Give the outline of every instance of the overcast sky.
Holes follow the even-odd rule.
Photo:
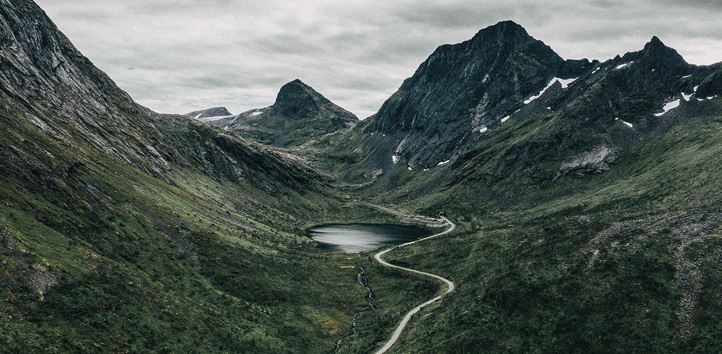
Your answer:
[[[141,104],[162,113],[183,113],[216,106],[226,106],[233,114],[271,105],[280,87],[287,82],[299,78],[334,102],[363,118],[372,114],[439,45],[467,40],[481,29],[503,20],[512,20],[524,26],[532,36],[543,41],[566,59],[584,58],[605,60],[626,52],[640,50],[655,34],[667,45],[676,49],[690,63],[706,65],[722,61],[722,0],[550,0],[542,1],[520,0],[473,1],[469,0],[351,0],[341,1],[319,0],[292,1],[268,0],[36,0],[58,26],[84,54]]]

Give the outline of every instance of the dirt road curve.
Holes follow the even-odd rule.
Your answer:
[[[456,225],[445,217],[441,218],[450,225],[449,229],[437,234],[414,241],[392,247],[376,254],[375,258],[378,262],[387,267],[395,268],[439,280],[447,284],[447,290],[442,294],[434,298],[419,305],[408,312],[394,332],[392,336],[381,349],[374,354],[381,354],[386,352],[398,339],[411,317],[424,307],[435,302],[447,294],[454,290],[454,284],[449,280],[434,274],[424,272],[391,264],[383,260],[381,256],[394,249],[403,247],[418,243],[423,241],[441,236],[451,232],[455,229]]]

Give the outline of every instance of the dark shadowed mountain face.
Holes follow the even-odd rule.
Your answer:
[[[454,158],[481,139],[480,131],[498,124],[502,118],[509,115],[522,106],[523,101],[539,93],[554,77],[565,78],[576,77],[592,65],[587,61],[565,61],[543,43],[533,38],[518,24],[507,21],[482,30],[471,40],[455,45],[445,45],[438,48],[381,108],[378,113],[360,128],[366,133],[382,133],[392,136],[396,143],[393,151],[389,151],[389,160],[392,154],[396,156],[394,160],[415,167],[432,167],[443,161]]]
[[[301,145],[327,134],[351,127],[358,122],[358,118],[353,114],[334,104],[312,88],[299,80],[294,80],[281,88],[273,105],[267,108],[251,110],[235,116],[228,116],[224,114],[210,115],[207,110],[186,114],[203,122],[226,130],[233,131],[242,136],[254,139],[266,144],[283,147],[289,147]]]

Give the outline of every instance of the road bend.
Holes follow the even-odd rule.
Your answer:
[[[412,269],[391,264],[382,259],[383,255],[397,248],[401,248],[431,239],[436,238],[449,233],[455,229],[456,225],[445,217],[441,217],[445,222],[451,226],[448,229],[440,233],[414,241],[395,246],[380,252],[375,255],[375,259],[384,266],[399,269],[408,272],[439,280],[443,282],[447,285],[447,290],[442,294],[419,305],[408,312],[403,319],[394,332],[392,336],[381,349],[374,353],[376,354],[380,354],[384,353],[393,346],[398,339],[413,315],[420,311],[424,307],[437,301],[447,294],[453,291],[455,287],[453,282],[440,276],[433,274]]]

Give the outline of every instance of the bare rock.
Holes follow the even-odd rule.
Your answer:
[[[570,160],[562,164],[559,170],[561,176],[570,174],[577,176],[582,176],[592,174],[598,174],[606,171],[610,169],[610,165],[614,163],[618,157],[618,151],[614,148],[607,145],[601,145],[593,149],[579,154],[575,156]]]

